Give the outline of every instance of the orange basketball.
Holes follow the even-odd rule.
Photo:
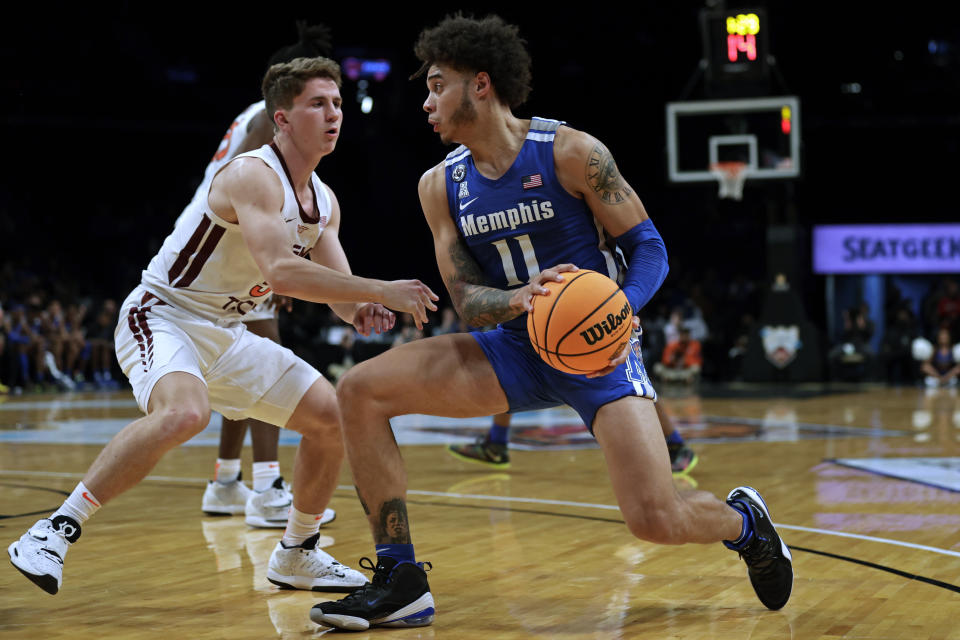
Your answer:
[[[583,374],[602,369],[621,351],[630,338],[632,327],[632,310],[626,296],[614,281],[602,274],[591,270],[582,269],[576,272],[563,272],[564,282],[546,282],[542,285],[551,291],[547,296],[533,296],[533,310],[528,314],[527,327],[531,344],[543,360],[551,366],[566,373]]]

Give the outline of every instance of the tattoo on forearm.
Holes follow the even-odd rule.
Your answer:
[[[378,527],[374,534],[375,544],[410,544],[411,540],[405,500],[398,498],[394,498],[383,503],[380,510]]]
[[[455,242],[451,244],[449,254],[455,268],[454,274],[447,283],[455,308],[462,319],[470,325],[478,327],[501,323],[520,315],[509,306],[512,292],[489,287],[483,273],[470,253],[463,239],[458,236]]]
[[[363,499],[360,493],[359,488],[355,486],[355,490],[357,494],[357,496],[364,511],[365,515],[369,516],[370,514],[369,508]]]
[[[589,156],[586,167],[586,178],[589,185],[600,197],[605,203],[613,205],[619,204],[627,200],[632,191],[619,172],[611,153],[603,144],[598,142]]]

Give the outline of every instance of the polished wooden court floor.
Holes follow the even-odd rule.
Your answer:
[[[598,449],[514,450],[511,470],[497,473],[452,459],[439,444],[403,447],[410,478],[409,510],[419,560],[431,561],[430,584],[437,603],[436,623],[422,629],[377,629],[352,635],[358,638],[764,639],[867,638],[899,639],[960,638],[960,492],[886,476],[830,462],[837,459],[954,459],[960,456],[960,397],[951,391],[871,388],[784,396],[750,393],[708,398],[694,393],[665,394],[670,412],[701,458],[689,477],[674,480],[680,488],[693,484],[722,496],[744,483],[759,488],[794,555],[795,581],[792,599],[782,611],[768,612],[755,597],[738,556],[719,545],[666,547],[635,540],[621,522]],[[247,528],[241,518],[203,517],[199,503],[217,451],[210,445],[181,447],[167,455],[144,483],[110,503],[90,520],[66,559],[64,585],[55,597],[40,591],[8,564],[0,573],[0,638],[297,638],[342,634],[310,623],[307,610],[323,595],[279,590],[264,578],[267,560],[280,532]],[[110,394],[4,397],[0,407],[0,537],[6,546],[60,504],[101,448],[67,428],[64,437],[30,438],[74,424],[116,423],[139,415],[127,391]],[[339,517],[322,531],[328,551],[350,566],[374,550],[346,467],[332,503]],[[283,446],[280,463],[289,470],[294,448]]]

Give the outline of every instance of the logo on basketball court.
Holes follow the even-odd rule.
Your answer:
[[[798,350],[803,346],[799,338],[799,328],[796,324],[790,326],[765,326],[760,331],[766,358],[777,368],[783,369],[795,359]]]

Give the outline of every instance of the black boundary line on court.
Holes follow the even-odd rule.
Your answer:
[[[798,546],[788,545],[791,550],[796,550],[841,560],[857,564],[887,572],[913,580],[915,580],[956,592],[960,594],[960,586],[955,585],[934,579],[904,571],[883,565],[851,557]]]
[[[920,480],[895,475],[872,469],[868,469],[855,465],[844,462],[839,459],[828,458],[823,461],[839,466],[887,478],[894,479],[954,493],[960,493],[960,490]]]
[[[788,545],[790,549],[823,556],[856,564],[883,571],[909,579],[918,581],[952,591],[960,593],[960,586],[904,571],[891,567],[851,557],[798,546]],[[517,508],[485,505],[474,505],[415,500],[407,500],[408,504],[487,510],[502,511],[604,522],[619,524],[626,524],[621,519],[560,513],[556,512]],[[23,485],[0,482],[0,486],[40,490],[70,496],[69,492],[61,490],[31,485]],[[55,508],[38,511],[11,515],[0,514],[0,520],[49,513],[55,510]]]
[[[65,496],[69,496],[71,492],[40,486],[0,482],[0,486],[14,488],[18,488],[50,492]],[[30,512],[15,514],[0,514],[0,520],[21,517],[46,514],[52,513],[59,507],[55,506],[53,508]]]
[[[949,590],[960,593],[960,586],[879,564],[851,557],[798,546],[788,545],[790,549],[819,555],[868,567]],[[414,504],[503,511],[589,520],[622,524],[626,524],[620,519],[610,518],[525,509],[479,505],[456,504],[428,501],[408,500],[408,504]]]

